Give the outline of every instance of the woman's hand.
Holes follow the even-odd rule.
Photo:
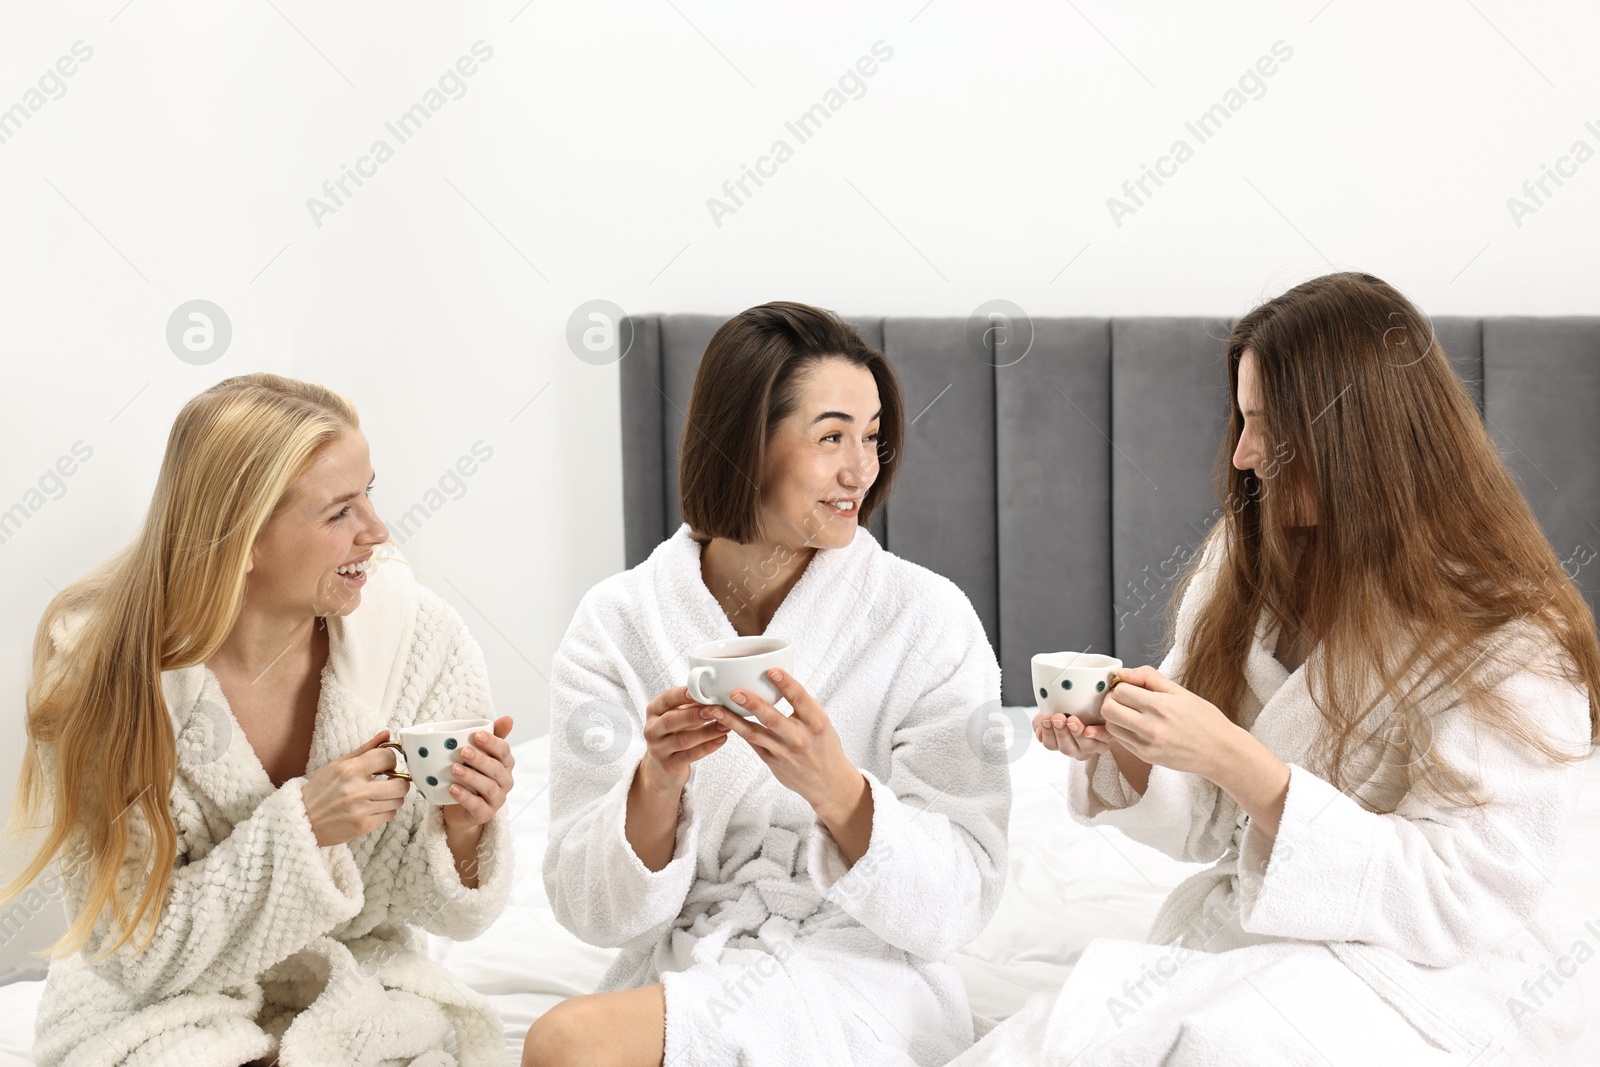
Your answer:
[[[1111,751],[1110,738],[1104,726],[1084,724],[1079,717],[1040,713],[1033,718],[1033,727],[1036,738],[1049,750],[1058,751],[1080,761]]]
[[[410,784],[405,779],[373,778],[395,768],[397,761],[395,751],[376,747],[390,738],[387,728],[353,751],[327,764],[307,781],[301,789],[302,802],[319,846],[326,847],[344,843],[371,832],[392,820],[403,803]]]
[[[646,705],[644,735],[647,747],[630,784],[626,808],[624,834],[635,854],[650,871],[660,871],[671,861],[675,849],[679,802],[689,779],[692,764],[716,751],[727,740],[727,728],[702,716],[705,706],[694,701],[685,686],[675,686],[661,692]]]
[[[1213,780],[1224,760],[1224,751],[1240,731],[1217,707],[1162,675],[1152,666],[1118,669],[1117,682],[1104,698],[1101,711],[1109,737],[1144,762],[1196,774]]]
[[[1142,795],[1147,786],[1150,764],[1134,755],[1124,746],[1115,742],[1106,726],[1085,724],[1078,716],[1048,715],[1042,713],[1034,718],[1035,736],[1049,749],[1059,751],[1081,762],[1098,755],[1109,754],[1123,776],[1137,793]]]
[[[788,717],[758,695],[736,688],[731,695],[735,702],[751,710],[758,721],[753,723],[717,705],[704,713],[741,736],[772,771],[778,781],[805,799],[832,833],[849,863],[865,853],[870,837],[872,802],[867,780],[844,753],[840,737],[823,708],[799,683],[782,670],[772,669],[767,674],[794,710]]]
[[[493,733],[476,731],[461,752],[461,763],[453,765],[450,792],[457,804],[444,806],[443,815],[446,831],[478,828],[488,822],[501,807],[514,784],[513,773],[514,761],[507,738],[513,726],[513,718],[503,715],[493,723]]]
[[[1113,739],[1143,761],[1202,776],[1230,795],[1269,839],[1275,839],[1285,805],[1290,777],[1289,766],[1254,736],[1225,717],[1217,707],[1147,666],[1118,671],[1119,683],[1107,695],[1101,710]]]
[[[478,847],[483,827],[502,806],[513,784],[512,770],[514,763],[507,740],[514,720],[503,715],[492,724],[493,734],[476,730],[462,750],[462,762],[452,766],[451,794],[458,803],[441,807],[446,843],[454,859],[458,876],[464,887],[478,887]]]
[[[647,749],[637,773],[649,784],[664,792],[678,793],[686,786],[693,763],[717,750],[726,741],[727,727],[719,722],[709,721],[703,713],[707,706],[695,702],[685,686],[676,686],[659,693],[646,707],[644,733]]]

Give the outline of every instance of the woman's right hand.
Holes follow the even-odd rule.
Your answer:
[[[695,702],[684,685],[662,691],[647,706],[644,734],[648,748],[639,769],[650,784],[667,791],[681,791],[687,784],[692,764],[717,750],[727,740],[728,727],[707,717],[707,706]]]
[[[1110,735],[1103,725],[1086,725],[1076,716],[1053,715],[1041,713],[1033,718],[1034,735],[1048,749],[1061,752],[1081,761],[1087,760],[1092,756],[1111,752]]]
[[[411,784],[405,779],[372,777],[396,768],[396,752],[377,747],[389,738],[389,730],[384,730],[353,751],[329,763],[309,779],[302,788],[302,801],[319,845],[325,847],[344,843],[373,831],[393,819],[402,805]]]

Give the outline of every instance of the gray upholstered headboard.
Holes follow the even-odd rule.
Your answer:
[[[1132,663],[1159,661],[1162,613],[1179,566],[1220,512],[1211,474],[1228,408],[1221,356],[1229,321],[1203,318],[1064,318],[1032,320],[1033,342],[1022,360],[1002,366],[971,347],[964,318],[857,317],[850,320],[893,361],[905,387],[909,425],[905,459],[892,497],[872,528],[887,549],[952,578],[970,597],[1000,658],[1007,704],[1029,704],[1029,658],[1033,652],[1069,649],[1108,652]],[[1434,326],[1561,558],[1595,605],[1600,584],[1600,561],[1582,566],[1600,547],[1600,317],[1435,318]],[[632,317],[632,345],[620,364],[627,566],[636,564],[679,525],[677,451],[695,370],[721,316],[678,314]]]

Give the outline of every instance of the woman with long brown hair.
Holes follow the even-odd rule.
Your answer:
[[[1562,952],[1539,906],[1557,864],[1595,732],[1600,665],[1594,618],[1502,462],[1424,316],[1395,289],[1368,274],[1344,273],[1315,278],[1254,309],[1235,325],[1225,347],[1233,411],[1217,466],[1224,511],[1179,592],[1170,653],[1160,666],[1126,670],[1104,700],[1104,726],[1041,714],[1034,729],[1046,746],[1069,755],[1072,813],[1093,826],[1112,826],[1179,859],[1209,863],[1168,896],[1145,944],[1097,940],[1086,949],[1059,995],[1037,998],[958,1062],[1166,1063],[1491,1062],[1554,1062],[1582,1024],[1575,984],[1547,981]]]
[[[64,888],[72,926],[57,944],[37,1020],[37,1063],[86,1065],[196,1063],[488,1065],[506,1062],[503,1036],[488,1001],[429,960],[420,928],[455,939],[477,936],[503,908],[510,886],[513,846],[501,809],[512,782],[508,716],[471,738],[450,805],[432,806],[390,776],[397,757],[381,743],[412,723],[493,715],[481,652],[452,608],[420,583],[396,553],[368,495],[374,474],[354,406],[326,388],[266,373],[223,380],[188,402],[174,422],[148,516],[132,544],[54,599],[37,629],[27,701],[28,739],[13,829],[43,830],[40,848],[0,899],[18,894],[53,863]]]

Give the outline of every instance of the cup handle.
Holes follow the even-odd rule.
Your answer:
[[[700,688],[700,681],[703,676],[714,675],[714,668],[707,666],[695,666],[689,673],[686,685],[690,696],[697,704],[712,705],[720,703],[706,696]]]
[[[411,781],[411,775],[406,771],[399,770],[397,765],[395,769],[379,772],[389,778],[396,778]],[[402,757],[404,753],[403,746],[398,742],[391,740],[381,743],[376,747],[393,749]]]

